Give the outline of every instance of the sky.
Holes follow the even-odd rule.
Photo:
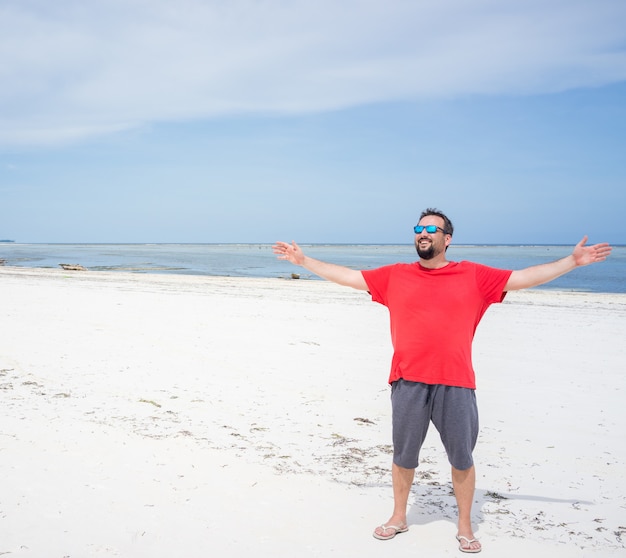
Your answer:
[[[626,243],[626,2],[619,0],[211,0],[0,0],[0,238],[27,243],[197,243],[266,243],[292,239],[302,243],[413,243],[413,228],[424,208],[438,207],[454,221],[456,244],[575,244],[587,233],[591,242]]]

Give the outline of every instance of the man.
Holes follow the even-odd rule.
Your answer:
[[[474,536],[471,521],[471,509],[475,487],[475,472],[472,454],[478,435],[478,415],[475,396],[475,380],[471,357],[471,345],[477,325],[489,306],[503,300],[507,292],[544,284],[578,267],[606,260],[612,249],[607,243],[586,246],[586,235],[575,247],[571,255],[556,261],[515,271],[497,269],[469,262],[453,262],[446,259],[446,251],[452,240],[453,224],[440,210],[429,208],[422,213],[415,229],[415,245],[420,261],[412,264],[397,264],[366,271],[360,271],[314,259],[305,255],[296,243],[277,242],[273,249],[279,258],[300,266],[323,278],[339,284],[370,292],[373,300],[389,307],[393,352],[389,382],[392,388],[392,421],[394,453],[392,467],[394,510],[388,522],[376,528],[373,534],[377,539],[386,540],[408,530],[406,515],[407,503],[421,447],[431,420],[439,432],[452,468],[452,481],[458,509],[458,531],[459,551],[470,553],[481,552],[481,544]]]

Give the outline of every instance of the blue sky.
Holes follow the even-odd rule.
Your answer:
[[[586,233],[592,242],[626,243],[626,3],[622,0],[411,0],[306,0],[118,0],[67,1],[3,0],[0,5],[0,237],[25,242],[263,242],[295,239],[301,242],[412,243],[412,228],[423,208],[436,205],[455,222],[455,243],[575,243]]]

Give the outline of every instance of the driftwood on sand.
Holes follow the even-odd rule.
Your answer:
[[[65,270],[80,271],[86,271],[87,269],[81,265],[79,264],[71,264],[61,263],[60,266],[61,267]]]

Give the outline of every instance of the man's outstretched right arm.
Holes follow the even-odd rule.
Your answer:
[[[360,290],[368,291],[368,286],[360,271],[314,259],[306,256],[298,245],[293,240],[291,244],[279,241],[273,247],[273,252],[278,255],[278,259],[286,260],[296,265],[300,266],[317,275],[325,279],[344,286],[348,286]]]

